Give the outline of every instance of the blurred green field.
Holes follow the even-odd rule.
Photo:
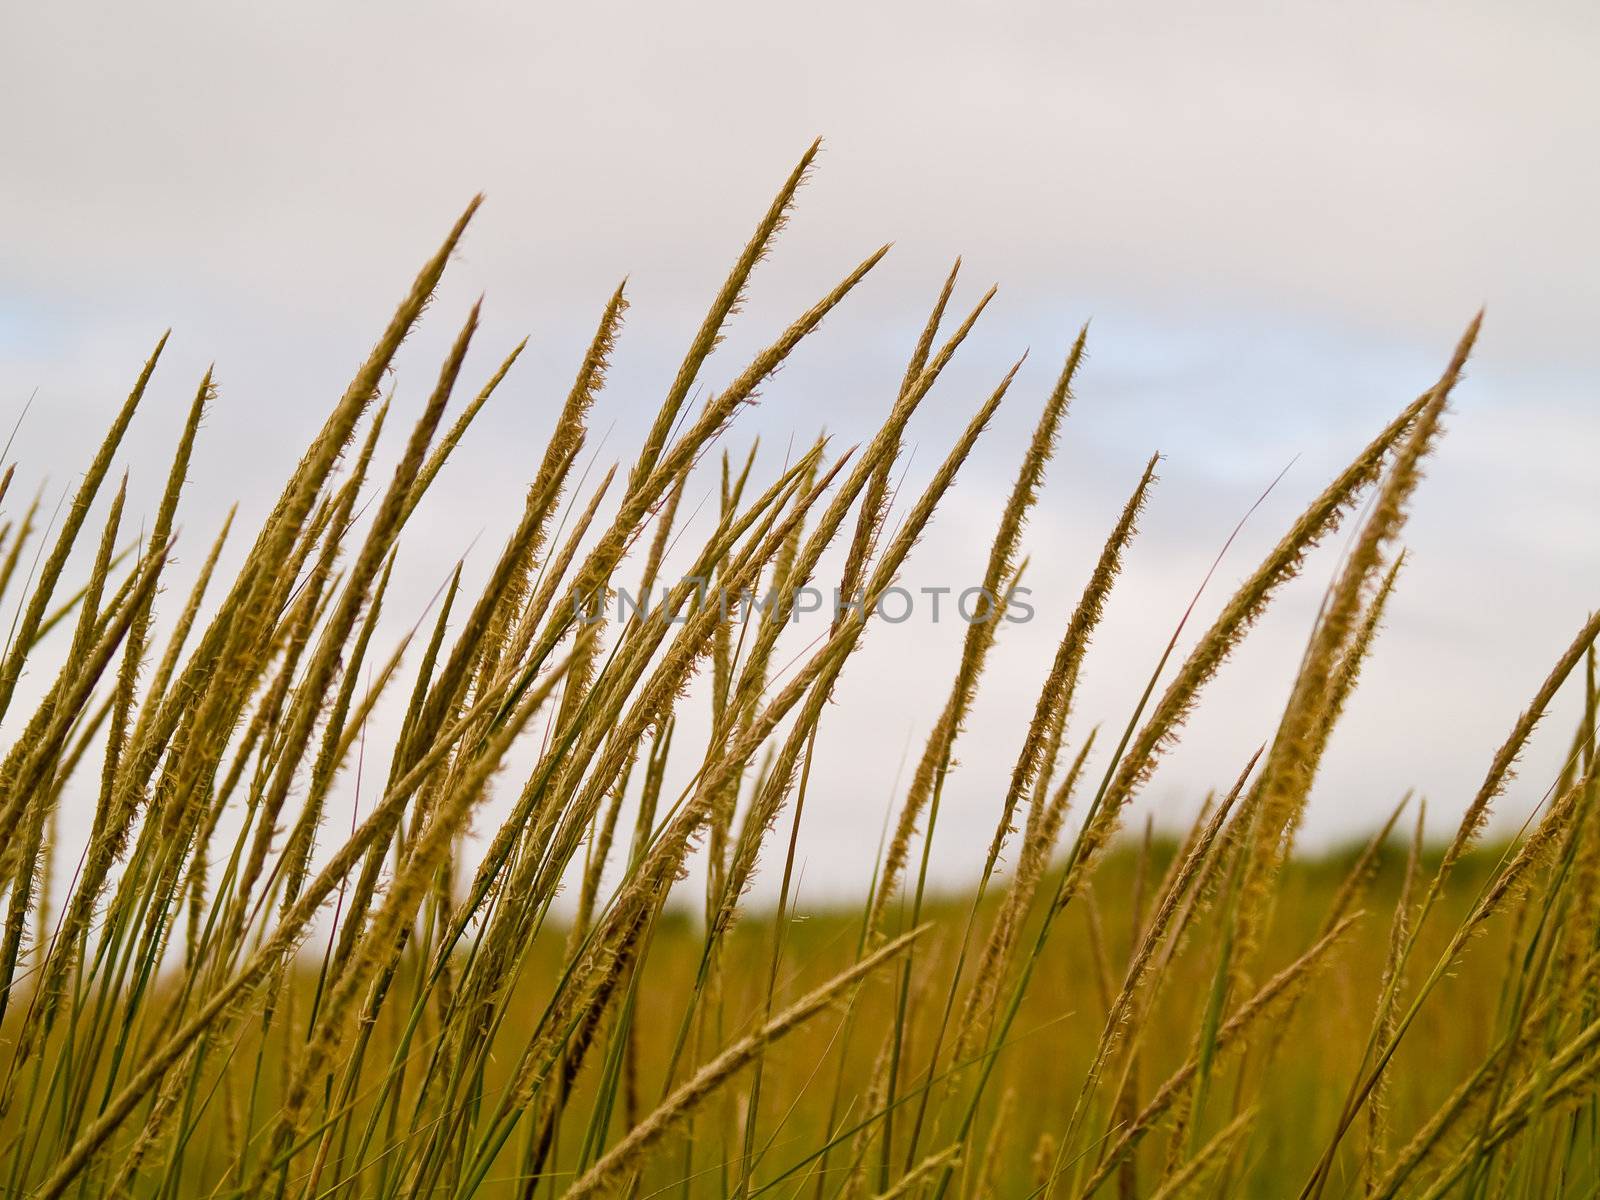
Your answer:
[[[994,1155],[993,1196],[1029,1196],[1041,1182],[1040,1151],[1065,1125],[1135,937],[1141,855],[1126,847],[1108,856],[1095,879],[1091,902],[1069,913],[1045,953],[998,1071],[975,1144]],[[1286,1181],[1308,1175],[1356,1069],[1376,1002],[1404,866],[1404,847],[1389,846],[1359,902],[1366,914],[1320,972],[1288,1018],[1259,1031],[1218,1077],[1220,1092],[1271,1056],[1256,1104],[1260,1111],[1250,1159],[1231,1184],[1209,1194],[1280,1200]],[[762,1111],[765,1175],[775,1180],[839,1131],[827,1118],[842,1069],[845,1095],[866,1094],[882,1043],[876,1031],[892,1025],[893,988],[887,981],[866,987],[857,1020],[821,1020],[771,1048],[766,1059],[774,1101]],[[1492,1041],[1495,1004],[1510,939],[1506,922],[1485,931],[1399,1051],[1390,1101],[1397,1130],[1418,1127],[1483,1057]],[[699,923],[680,913],[662,920],[639,987],[637,1085],[644,1106],[660,1097],[662,1075],[704,942]],[[1141,1042],[1135,1096],[1145,1098],[1189,1057],[1197,1037],[1195,997],[1205,995],[1215,963],[1212,929],[1192,934],[1160,981],[1161,995]],[[1359,850],[1294,862],[1285,874],[1263,963],[1269,973],[1290,964],[1314,940]],[[695,1179],[689,1195],[728,1196],[740,1147],[745,1085],[735,1087],[695,1123],[678,1164],[659,1170],[641,1194],[683,1195],[680,1179]],[[794,995],[851,964],[863,918],[859,910],[822,907],[783,927],[785,989]],[[924,914],[933,929],[918,955],[910,1061],[927,1061],[943,996],[938,985],[950,975],[971,910],[970,897],[938,896]],[[721,1011],[721,1041],[747,1027],[761,1011],[774,935],[771,920],[756,913],[736,926],[728,941]],[[1418,948],[1424,961],[1438,955],[1503,848],[1481,849],[1464,861],[1434,928]],[[1107,1194],[1148,1195],[1168,1149],[1159,1135],[1140,1151],[1138,1166]],[[851,1155],[838,1153],[830,1181],[803,1167],[770,1195],[830,1196]],[[582,1122],[563,1127],[562,1156],[577,1155]],[[1154,846],[1148,872],[1165,870],[1174,846]],[[541,965],[554,975],[561,963],[553,953]],[[575,1110],[589,1112],[588,1096],[578,1095]],[[1588,1165],[1575,1161],[1573,1175],[1587,1178]],[[1146,873],[1144,896],[1156,882]],[[1097,1112],[1090,1124],[1110,1123]]]
[[[1028,1196],[1040,1186],[1090,1059],[1155,883],[1178,847],[1159,840],[1147,849],[1124,845],[1106,856],[1082,905],[1069,911],[1042,959],[984,1105],[976,1140],[989,1164],[987,1196]],[[1250,1155],[1212,1195],[1277,1200],[1286,1181],[1309,1174],[1359,1061],[1375,1005],[1405,863],[1405,847],[1389,843],[1378,853],[1358,899],[1363,915],[1284,1018],[1256,1031],[1217,1073],[1221,1127],[1229,1091],[1248,1079],[1258,1113]],[[818,1019],[767,1050],[756,1195],[834,1196],[852,1162],[852,1141],[841,1142],[824,1171],[815,1151],[861,1121],[861,1114],[837,1098],[867,1095],[883,1049],[881,1031],[894,1025],[895,988],[886,980],[866,984],[852,1011]],[[1419,1127],[1490,1049],[1513,921],[1487,927],[1395,1057],[1389,1103],[1395,1128]],[[621,1136],[663,1097],[667,1062],[683,1024],[705,943],[704,922],[679,906],[660,917],[636,986],[627,1056],[617,1080],[611,1137]],[[642,1181],[638,1196],[728,1197],[738,1174],[750,1080],[742,1076],[699,1113]],[[1196,997],[1207,993],[1216,964],[1213,928],[1189,935],[1158,981],[1159,996],[1141,1039],[1131,1097],[1141,1102],[1189,1057],[1197,1040]],[[1362,852],[1356,847],[1289,864],[1262,959],[1268,973],[1292,963],[1317,936]],[[777,931],[768,912],[755,910],[728,933],[713,1019],[698,1033],[720,1046],[760,1022]],[[838,906],[807,909],[783,925],[778,1003],[827,980],[855,961],[863,911]],[[972,911],[970,896],[935,895],[926,900],[928,934],[918,947],[905,1058],[929,1061],[939,1006]],[[482,1083],[491,1099],[567,963],[563,930],[553,926],[533,946]],[[603,1080],[590,1068],[572,1086],[550,1159],[531,1195],[560,1196],[582,1152]],[[212,1096],[186,1153],[194,1179],[225,1175],[235,1147],[244,1094]],[[1418,955],[1436,957],[1506,849],[1488,845],[1465,857]],[[273,1108],[297,1037],[292,1022],[280,1021],[265,1044],[247,1033],[230,1051],[235,1065],[261,1057],[257,1108]],[[1158,1132],[1104,1190],[1106,1195],[1145,1196],[1160,1176],[1170,1147]],[[505,1150],[482,1195],[530,1195],[517,1170],[521,1148]],[[903,1114],[894,1151],[905,1155],[925,1079],[903,1079]],[[398,1042],[406,1012],[387,1008],[374,1028],[373,1055],[381,1060]],[[1569,1163],[1570,1195],[1585,1195],[1576,1182],[1593,1178],[1594,1142],[1585,1134]],[[290,1010],[309,1004],[315,980],[303,967]],[[417,1057],[437,1037],[437,1012],[424,1013]],[[1089,1125],[1115,1127],[1113,1114],[1094,1111]],[[931,1118],[922,1142],[938,1141],[937,1118]],[[979,927],[994,915],[992,900],[979,910]],[[205,1190],[183,1188],[168,1194],[201,1197]],[[232,1072],[233,1086],[253,1072]],[[869,1172],[883,1151],[872,1147]]]

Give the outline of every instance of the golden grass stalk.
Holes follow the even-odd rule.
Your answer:
[[[1214,1047],[1215,1052],[1226,1051],[1249,1029],[1308,985],[1311,974],[1327,954],[1360,918],[1358,914],[1347,917],[1315,943],[1296,960],[1270,978],[1219,1026]],[[1106,1182],[1121,1161],[1187,1091],[1200,1067],[1200,1059],[1197,1053],[1159,1087],[1132,1123],[1122,1130],[1076,1195],[1082,1198],[1090,1197]]]
[[[631,1132],[564,1193],[570,1200],[600,1194],[609,1186],[625,1176],[636,1159],[719,1088],[761,1050],[829,1007],[852,986],[883,964],[898,956],[924,932],[916,929],[889,942],[772,1017],[762,1027],[725,1049],[633,1128]]]
[[[1199,1193],[1210,1177],[1223,1168],[1227,1159],[1248,1135],[1257,1115],[1255,1109],[1247,1109],[1232,1120],[1208,1141],[1198,1154],[1177,1171],[1170,1175],[1150,1196],[1150,1200],[1175,1200]]]
[[[1078,334],[1043,409],[994,536],[981,587],[990,599],[988,610],[967,626],[960,662],[947,699],[919,759],[882,868],[869,922],[874,933],[880,933],[889,898],[897,891],[918,821],[942,784],[956,737],[972,705],[987,656],[994,645],[1005,604],[1001,597],[1003,581],[1013,573],[1015,555],[1029,509],[1035,504],[1046,466],[1054,453],[1059,427],[1071,398],[1071,383],[1082,360],[1087,328]]]

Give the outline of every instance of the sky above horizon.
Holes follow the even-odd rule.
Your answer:
[[[1165,455],[1149,513],[1090,659],[1074,726],[1120,729],[1177,617],[1232,527],[1287,467],[1226,557],[1200,612],[1207,618],[1328,478],[1437,373],[1480,304],[1487,324],[1408,528],[1408,563],[1379,647],[1319,780],[1305,835],[1319,845],[1366,832],[1412,787],[1443,829],[1469,799],[1497,743],[1600,596],[1593,330],[1600,326],[1600,12],[1588,5],[1226,3],[1143,11],[1108,4],[818,3],[786,14],[750,3],[531,6],[462,4],[15,6],[0,18],[0,219],[0,422],[35,398],[15,444],[23,483],[71,481],[162,328],[174,339],[126,447],[136,513],[149,516],[169,440],[202,371],[214,361],[220,386],[185,506],[194,541],[207,543],[231,500],[264,507],[415,271],[474,192],[488,197],[397,375],[400,408],[414,411],[465,308],[483,292],[487,315],[468,372],[479,379],[525,334],[531,346],[419,516],[401,582],[419,613],[456,555],[492,556],[605,298],[625,275],[633,307],[595,423],[603,461],[627,459],[708,300],[781,180],[815,135],[826,139],[816,172],[711,370],[711,385],[882,242],[893,250],[735,425],[731,449],[760,434],[771,460],[825,428],[847,445],[875,427],[949,262],[964,257],[959,305],[997,281],[999,297],[912,429],[907,484],[918,484],[1011,361],[1030,352],[1011,398],[907,570],[908,587],[973,579],[1039,406],[1079,325],[1091,320],[1090,353],[1026,546],[1037,620],[1007,632],[957,758],[937,863],[964,879],[973,838],[985,839],[1040,676],[1099,546],[1150,453]],[[871,860],[901,760],[927,732],[959,652],[960,626],[916,621],[875,632],[842,690],[808,806],[807,886],[847,886]],[[1318,558],[1211,688],[1183,744],[1147,790],[1145,810],[1176,817],[1233,775],[1272,730],[1337,546]],[[1535,801],[1569,735],[1571,703],[1550,724],[1503,809],[1513,821]]]

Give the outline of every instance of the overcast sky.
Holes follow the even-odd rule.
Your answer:
[[[1075,722],[1121,725],[1169,629],[1231,527],[1279,470],[1294,464],[1225,560],[1213,604],[1251,568],[1311,494],[1436,372],[1480,303],[1488,322],[1408,534],[1411,560],[1378,653],[1320,779],[1306,833],[1322,842],[1363,831],[1410,786],[1423,790],[1442,824],[1461,808],[1508,725],[1600,595],[1593,332],[1600,327],[1600,21],[1592,4],[1095,4],[811,3],[783,8],[746,3],[10,5],[0,22],[0,417],[38,395],[17,442],[25,479],[70,482],[161,329],[174,343],[126,449],[138,503],[152,507],[165,447],[202,370],[215,360],[222,391],[194,470],[185,528],[208,539],[230,500],[264,504],[424,257],[475,191],[489,197],[400,373],[400,403],[417,402],[464,307],[484,291],[488,318],[471,366],[479,377],[524,333],[531,349],[420,517],[405,580],[416,611],[457,553],[492,554],[602,303],[624,274],[634,301],[611,389],[596,416],[608,457],[626,457],[712,292],[785,173],[815,135],[827,139],[817,172],[712,374],[713,380],[884,240],[894,251],[744,417],[729,444],[864,435],[884,412],[916,329],[952,257],[965,255],[965,300],[998,281],[1001,297],[913,430],[915,482],[1010,361],[1031,351],[1013,398],[908,571],[912,585],[974,577],[1027,431],[1077,326],[1092,317],[1091,353],[1028,544],[1038,620],[1008,632],[950,785],[948,872],[966,871],[964,833],[984,837],[1040,673],[1101,540],[1150,452],[1168,456],[1147,523],[1090,664]],[[914,622],[875,633],[843,690],[809,808],[808,871],[817,886],[861,877],[905,747],[923,737],[955,660],[961,627]],[[1332,558],[1324,555],[1230,666],[1145,802],[1159,812],[1183,812],[1269,736]],[[1549,775],[1530,768],[1505,811],[1524,812]],[[1534,759],[1548,766],[1568,730],[1552,727]]]

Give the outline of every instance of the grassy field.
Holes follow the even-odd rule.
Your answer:
[[[384,380],[468,225],[476,202],[425,266],[238,560],[219,570],[231,517],[193,579],[168,576],[174,533],[221,517],[178,513],[213,384],[199,382],[152,518],[128,516],[112,467],[162,353],[159,345],[57,519],[26,507],[0,529],[0,595],[17,613],[0,665],[0,897],[0,1189],[32,1197],[929,1197],[1592,1197],[1600,1194],[1595,1087],[1600,1059],[1600,843],[1594,750],[1598,616],[1577,630],[1501,744],[1474,747],[1485,773],[1447,842],[1424,846],[1418,805],[1400,807],[1362,848],[1316,860],[1293,853],[1324,749],[1369,656],[1400,570],[1407,508],[1479,329],[1472,321],[1433,387],[1410,402],[1316,498],[1205,626],[1175,629],[1134,712],[1092,727],[1073,700],[1155,477],[1155,457],[1136,481],[1062,630],[1025,727],[975,730],[968,719],[1028,548],[1024,530],[1066,417],[1086,338],[1068,347],[1050,393],[1024,401],[999,378],[918,495],[895,485],[905,428],[989,302],[957,313],[953,269],[874,435],[848,451],[821,441],[777,464],[727,449],[739,412],[885,253],[877,250],[741,368],[706,365],[810,168],[814,147],[780,190],[694,337],[631,462],[590,476],[577,468],[627,305],[621,288],[606,307],[498,556],[480,586],[455,578],[409,635],[381,619],[410,519],[522,348],[474,392],[459,379],[479,316],[471,310],[410,430],[397,435]],[[885,597],[1002,401],[1038,408],[992,543],[956,673],[910,769],[859,906],[796,909],[796,847],[823,714]],[[1126,818],[1228,658],[1310,553],[1338,533],[1344,546],[1272,738],[1204,803],[1192,828],[1160,841]],[[992,780],[994,836],[970,849],[969,891],[945,895],[928,869],[945,781],[963,737],[1017,746],[1010,774]],[[1531,735],[1563,688],[1583,693],[1569,754],[1518,837],[1490,848],[1480,837]],[[709,480],[721,503],[707,535],[667,556],[689,479]],[[788,618],[803,585],[860,598],[802,644]],[[670,603],[621,616],[587,603],[612,591],[662,587]],[[350,825],[333,817],[356,760],[375,787]],[[772,602],[745,614],[705,600],[703,583]],[[93,796],[80,821],[62,819],[65,795]],[[746,903],[758,870],[777,902]]]
[[[1111,853],[1097,874],[1092,900],[1073,911],[1042,958],[977,1123],[974,1154],[957,1177],[957,1195],[1029,1196],[1044,1182],[1145,914],[1136,906],[1176,848],[1165,844],[1145,857],[1131,848]],[[1258,1111],[1254,1141],[1225,1182],[1215,1179],[1205,1194],[1273,1197],[1309,1174],[1343,1098],[1334,1083],[1349,1078],[1357,1067],[1387,953],[1387,915],[1398,901],[1407,856],[1393,847],[1374,861],[1362,902],[1371,913],[1277,1021],[1252,1033],[1248,1051],[1226,1061],[1217,1078],[1224,1095],[1246,1082]],[[850,1098],[871,1094],[882,1045],[878,1030],[893,1026],[897,993],[887,982],[860,994],[849,1020],[822,1022],[773,1047],[766,1057],[760,1127],[764,1183],[800,1165],[771,1195],[835,1195],[861,1150],[854,1138],[824,1164],[810,1155],[863,1114],[841,1115]],[[1497,1014],[1481,998],[1499,988],[1508,942],[1502,929],[1479,944],[1413,1032],[1398,1061],[1388,1105],[1397,1129],[1412,1130],[1444,1102],[1454,1081],[1435,1064],[1478,1062],[1489,1049]],[[636,1113],[657,1099],[703,945],[703,927],[681,914],[658,928],[640,986],[651,999],[634,1014],[634,1055],[622,1090]],[[939,897],[923,913],[933,928],[918,965],[904,1057],[918,1067],[900,1085],[908,1099],[898,1130],[892,1172],[904,1171],[938,1023],[939,987],[950,978],[971,911],[970,898]],[[1215,964],[1201,935],[1162,973],[1161,992],[1145,1022],[1126,1102],[1136,1111],[1191,1056],[1195,1035],[1195,997],[1206,993]],[[641,1194],[681,1194],[680,1181],[693,1178],[693,1195],[731,1195],[738,1177],[749,1080],[739,1080],[706,1109],[647,1179]],[[1316,937],[1361,856],[1355,852],[1290,866],[1282,883],[1277,926],[1266,940],[1262,959],[1270,973],[1289,966]],[[744,1031],[762,1010],[775,930],[769,915],[755,914],[727,938],[724,983],[716,1005],[720,1041]],[[784,989],[819,985],[854,961],[863,913],[825,909],[790,924],[784,931]],[[1164,1173],[1172,1130],[1164,1128],[1144,1144],[1104,1194],[1147,1196]],[[1061,1188],[1092,1167],[1120,1124],[1117,1112],[1101,1100],[1086,1122],[1094,1132]],[[1421,945],[1423,956],[1437,955],[1465,905],[1456,899],[1443,905],[1441,928]],[[566,1131],[554,1164],[578,1159],[585,1129],[582,1119]],[[1480,885],[1494,862],[1481,852],[1462,864],[1463,883]],[[865,1153],[866,1195],[882,1167],[883,1144],[874,1142]],[[597,1080],[584,1080],[572,1100],[576,1112],[588,1114]],[[549,978],[561,965],[553,952],[542,965]],[[625,1101],[614,1132],[631,1126]],[[933,1128],[921,1140],[939,1146],[941,1129]],[[1572,1165],[1575,1174],[1588,1171],[1586,1155]]]
[[[1141,906],[1176,847],[1156,846],[1148,859],[1130,848],[1111,853],[1096,876],[1092,899],[1071,912],[1042,958],[976,1125],[975,1152],[958,1177],[957,1194],[1029,1195],[1048,1178],[1053,1156],[1147,912]],[[1309,1174],[1343,1098],[1337,1085],[1356,1071],[1387,953],[1387,915],[1398,901],[1406,855],[1392,847],[1377,859],[1361,903],[1370,914],[1283,1014],[1247,1038],[1248,1051],[1226,1061],[1217,1078],[1224,1096],[1245,1083],[1259,1112],[1253,1142],[1225,1183],[1215,1179],[1207,1194],[1273,1197]],[[892,1026],[896,994],[887,983],[862,994],[853,1021],[818,1026],[772,1049],[765,1061],[775,1099],[762,1106],[765,1177],[773,1179],[826,1143],[841,1121],[827,1119],[848,1098],[870,1094],[881,1041],[873,1030]],[[1420,1020],[1398,1061],[1389,1107],[1397,1129],[1412,1130],[1444,1102],[1453,1081],[1433,1064],[1478,1062],[1488,1050],[1494,1031],[1494,1007],[1481,1001],[1499,987],[1508,941],[1500,929],[1474,948],[1438,1003]],[[1160,993],[1145,1021],[1125,1103],[1135,1112],[1185,1063],[1195,1046],[1195,997],[1206,994],[1216,963],[1199,931],[1161,976]],[[905,1057],[916,1066],[900,1087],[911,1098],[898,1128],[895,1173],[905,1168],[938,1022],[939,988],[950,978],[971,910],[970,898],[939,897],[923,913],[934,926],[916,970]],[[1317,937],[1360,855],[1354,853],[1290,866],[1283,878],[1275,927],[1264,942],[1263,969],[1273,973],[1293,963]],[[696,1122],[691,1150],[652,1174],[646,1193],[694,1175],[701,1195],[728,1195],[735,1181],[748,1083],[743,1081]],[[860,934],[863,914],[823,909],[785,929],[785,986],[817,984],[851,964]],[[775,927],[754,916],[729,937],[722,1004],[724,1033],[744,1027],[761,1006]],[[676,919],[659,929],[644,983],[659,997],[681,997],[692,983],[704,933],[690,922]],[[649,1099],[659,1094],[679,1012],[669,1003],[638,1015],[637,1085]],[[1164,1173],[1172,1130],[1164,1128],[1144,1144],[1105,1194],[1147,1196]],[[855,1142],[829,1161],[828,1176],[814,1160],[773,1194],[832,1195],[855,1160]],[[1094,1166],[1123,1118],[1101,1097],[1086,1121],[1092,1132],[1066,1174],[1068,1183]],[[1458,898],[1443,905],[1441,929],[1425,940],[1419,952],[1437,956],[1451,924],[1466,914]],[[1480,853],[1463,865],[1463,879],[1479,884],[1493,863]],[[869,1195],[884,1149],[875,1142],[865,1156]]]

